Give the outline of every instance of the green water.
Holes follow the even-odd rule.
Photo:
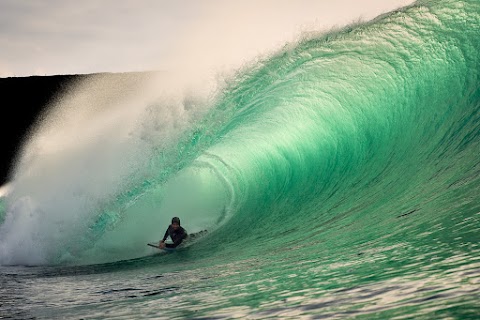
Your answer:
[[[63,219],[35,211],[41,218],[40,228],[51,230],[50,237],[39,236],[39,244],[11,253],[19,223],[35,231],[27,218],[11,222],[7,213],[2,226],[2,295],[8,298],[0,312],[42,318],[159,318],[254,318],[476,319],[480,313],[480,220],[480,163],[478,155],[480,148],[480,1],[423,1],[368,22],[308,38],[240,71],[216,99],[206,115],[200,117],[178,136],[177,142],[156,150],[141,174],[133,174],[123,189],[88,210],[95,212],[63,233]],[[176,253],[155,255],[143,244],[159,237],[158,227],[174,213],[182,217],[187,230],[209,229],[208,237]],[[35,207],[35,197],[27,201],[14,192],[2,213]],[[23,296],[29,301],[17,303]]]

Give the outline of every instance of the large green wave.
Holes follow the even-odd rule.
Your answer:
[[[303,40],[241,74],[196,132],[193,140],[195,144],[195,160],[187,166],[194,169],[197,162],[208,163],[232,188],[234,215],[215,240],[256,238],[262,241],[285,243],[278,236],[288,232],[294,241],[317,235],[323,231],[359,221],[364,233],[373,232],[377,237],[395,232],[399,218],[415,215],[416,223],[431,222],[426,231],[443,219],[448,220],[453,213],[471,217],[478,205],[473,195],[478,191],[479,109],[479,2],[451,1],[438,2],[426,1],[378,18],[366,24],[352,25],[344,29]],[[463,211],[458,209],[459,202],[470,203],[471,209]]]
[[[209,112],[188,128],[174,145],[158,149],[149,162],[150,178],[133,177],[121,192],[108,199],[93,220],[82,226],[69,243],[50,255],[56,261],[76,259],[93,263],[106,259],[126,259],[139,254],[138,243],[143,246],[146,235],[161,234],[158,216],[180,215],[193,231],[206,228],[212,231],[203,244],[205,248],[217,248],[218,254],[239,258],[239,254],[257,254],[292,245],[342,250],[383,239],[388,244],[396,243],[395,237],[417,237],[422,234],[439,232],[441,238],[455,239],[460,235],[472,235],[475,229],[473,222],[462,230],[452,231],[449,222],[453,218],[470,219],[478,212],[480,129],[480,21],[480,3],[476,1],[420,1],[411,6],[381,16],[367,23],[353,24],[341,29],[315,35],[311,34],[262,61],[256,62],[239,71],[215,101]]]

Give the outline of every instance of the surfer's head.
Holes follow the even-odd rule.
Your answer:
[[[180,226],[180,219],[177,217],[173,217],[171,222],[174,227],[177,225]]]

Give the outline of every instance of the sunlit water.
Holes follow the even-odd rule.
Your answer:
[[[368,22],[307,38],[241,70],[218,89],[214,97],[191,96],[145,104],[135,116],[129,108],[96,108],[77,116],[82,136],[76,143],[54,138],[62,123],[53,112],[27,145],[6,196],[1,202],[0,253],[0,316],[18,318],[66,319],[201,318],[255,318],[477,319],[480,313],[480,159],[480,1],[425,1]],[[172,215],[182,216],[182,225],[191,232],[208,229],[210,233],[195,243],[173,253],[160,253],[144,244],[160,239]],[[75,125],[64,127],[76,134]]]

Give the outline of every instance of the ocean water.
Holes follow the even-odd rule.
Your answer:
[[[130,99],[125,92],[112,92],[116,99],[100,100],[91,89],[60,101],[58,110],[45,115],[25,146],[0,207],[0,317],[23,319],[235,319],[293,319],[354,318],[377,319],[478,319],[480,315],[480,34],[480,2],[476,0],[421,1],[364,23],[357,23],[338,30],[309,35],[267,57],[253,62],[229,76],[213,95],[186,94],[177,99]],[[209,234],[175,253],[162,253],[145,245],[160,238],[173,215],[181,216],[183,226],[190,232],[207,229]],[[71,101],[90,106],[87,111],[64,107]]]

